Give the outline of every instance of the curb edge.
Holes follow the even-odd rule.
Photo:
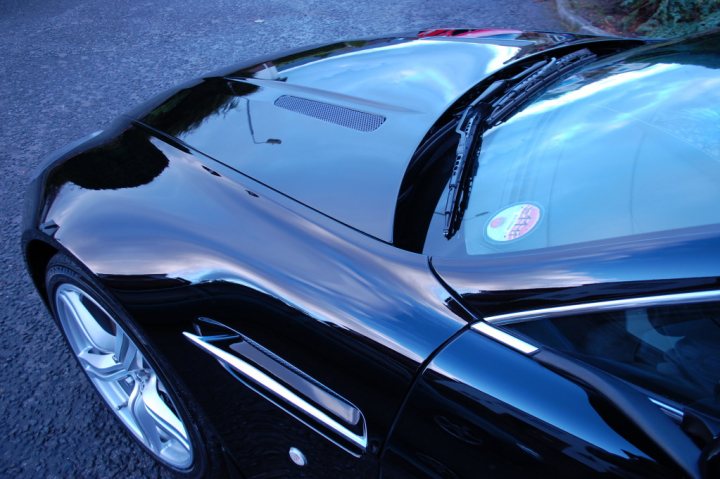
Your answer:
[[[594,25],[586,19],[574,12],[574,11],[570,5],[570,0],[556,0],[556,7],[559,15],[564,24],[569,28],[579,33],[594,35],[609,36],[617,36]]]

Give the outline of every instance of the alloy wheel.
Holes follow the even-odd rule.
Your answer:
[[[188,432],[167,390],[154,369],[147,361],[135,343],[106,310],[84,290],[71,283],[62,283],[56,288],[54,297],[57,315],[73,351],[93,384],[105,401],[132,434],[160,460],[177,469],[189,469],[193,460],[193,449]]]

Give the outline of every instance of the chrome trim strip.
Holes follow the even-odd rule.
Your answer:
[[[678,417],[678,418],[682,419],[684,415],[683,411],[651,397],[647,398],[653,403],[662,409],[666,412]]]
[[[258,384],[294,406],[365,451],[367,447],[367,437],[366,430],[362,436],[352,432],[322,411],[299,396],[260,370],[240,358],[206,342],[200,336],[187,332],[183,332],[184,336],[196,345],[236,371],[244,377]]]
[[[680,303],[696,303],[720,300],[720,291],[703,291],[701,292],[683,293],[604,301],[538,309],[492,316],[484,318],[486,322],[495,325],[503,325],[552,317],[557,317],[583,313],[598,312],[639,307],[666,305]]]
[[[530,344],[484,322],[480,322],[472,325],[472,329],[489,337],[503,344],[519,351],[527,355],[535,353],[538,349],[536,346]]]

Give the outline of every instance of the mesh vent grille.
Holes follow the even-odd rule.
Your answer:
[[[293,96],[283,95],[276,100],[274,104],[279,107],[325,121],[333,123],[349,128],[364,132],[374,131],[384,123],[385,117],[378,115],[359,111],[339,106],[307,99]]]

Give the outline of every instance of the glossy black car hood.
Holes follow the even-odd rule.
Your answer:
[[[406,167],[418,145],[437,119],[471,87],[509,62],[538,50],[578,39],[574,36],[513,32],[482,32],[472,35],[457,30],[431,34],[338,43],[222,71],[213,76],[186,86],[136,117],[156,129],[174,136],[190,146],[235,169],[337,220],[382,240],[391,241],[396,200]]]

